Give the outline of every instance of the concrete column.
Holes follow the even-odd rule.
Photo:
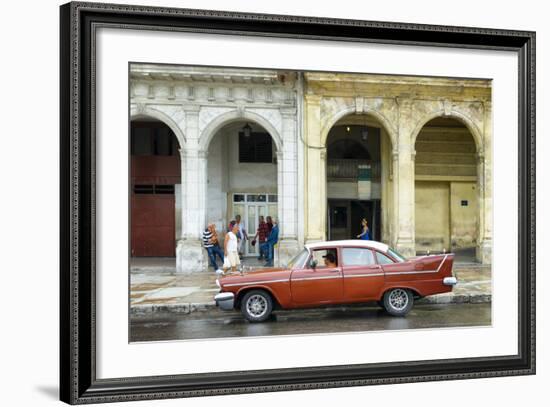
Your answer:
[[[415,153],[414,146],[411,139],[412,129],[409,128],[410,124],[415,122],[412,119],[412,109],[413,101],[409,99],[399,99],[399,122],[397,158],[394,175],[394,179],[397,205],[396,233],[396,249],[406,257],[410,257],[416,255],[414,229],[415,231],[415,207],[414,203],[415,181],[414,157]]]
[[[281,109],[282,121],[282,134],[283,144],[282,151],[278,153],[277,157],[278,169],[278,210],[279,214],[280,240],[278,246],[278,260],[279,264],[285,264],[298,252],[299,248],[297,237],[297,201],[298,197],[297,180],[297,175],[296,114],[296,108],[286,108]]]
[[[186,108],[186,129],[187,143],[181,151],[182,181],[182,238],[178,243],[176,249],[176,269],[178,273],[190,273],[204,270],[207,264],[201,242],[201,235],[205,220],[206,200],[206,155],[198,149],[199,132],[198,125],[199,107]]]
[[[326,151],[325,146],[321,144],[321,97],[317,95],[305,95],[305,132],[304,137],[306,142],[305,153],[305,195],[304,199],[305,207],[305,223],[306,225],[305,236],[306,243],[318,241],[322,241],[326,239],[326,207],[327,203],[325,162],[326,158]]]
[[[492,171],[490,163],[492,162],[492,150],[491,137],[486,137],[487,134],[491,134],[492,129],[491,116],[491,102],[484,102],[485,111],[483,125],[483,150],[478,152],[478,161],[477,174],[478,178],[479,224],[478,244],[476,248],[476,259],[484,264],[490,264],[492,261],[492,197]]]

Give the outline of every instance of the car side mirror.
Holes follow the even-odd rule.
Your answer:
[[[311,259],[309,263],[309,267],[313,269],[315,269],[317,265],[317,260],[313,259]]]

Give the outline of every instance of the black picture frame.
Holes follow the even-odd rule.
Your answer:
[[[60,6],[60,178],[61,188],[60,203],[60,399],[71,404],[110,402],[335,387],[535,374],[535,32],[305,17],[232,12],[73,2]],[[518,190],[519,230],[518,294],[519,298],[519,350],[515,355],[424,361],[380,363],[363,365],[313,367],[184,375],[103,379],[96,379],[95,306],[95,121],[95,70],[94,41],[95,29],[102,26],[112,26],[134,30],[164,30],[222,34],[364,42],[391,44],[513,51],[518,54],[519,66]]]

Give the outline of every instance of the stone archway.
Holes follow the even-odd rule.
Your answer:
[[[202,151],[207,151],[211,141],[221,128],[235,122],[245,122],[247,121],[256,123],[267,131],[271,136],[277,148],[277,151],[282,151],[283,147],[283,142],[280,133],[272,123],[262,116],[256,113],[248,111],[246,110],[233,110],[219,115],[208,124],[201,133],[199,144],[199,149]]]
[[[222,237],[225,233],[229,222],[239,215],[250,238],[243,244],[241,252],[244,257],[259,257],[259,245],[251,245],[252,238],[255,234],[261,217],[270,216],[276,220],[283,219],[279,206],[280,186],[283,182],[278,158],[282,156],[277,148],[276,138],[266,129],[255,121],[232,118],[212,127],[216,130],[205,138],[206,171],[207,176],[205,223],[214,223]]]
[[[155,117],[140,114],[134,116],[130,123],[130,218],[131,224],[130,231],[131,257],[175,257],[176,241],[181,237],[181,200],[178,192],[181,190],[181,176],[180,147],[179,140],[169,125]]]
[[[468,261],[480,260],[477,251],[481,238],[481,223],[483,218],[482,195],[482,170],[479,163],[483,146],[481,137],[472,123],[455,115],[430,115],[428,120],[422,120],[423,125],[413,136],[415,151],[415,244],[417,254],[453,251],[457,254],[457,259]]]
[[[137,120],[141,118],[148,118],[155,119],[163,123],[170,128],[176,137],[179,143],[180,149],[183,149],[186,143],[186,138],[184,133],[181,128],[169,115],[165,113],[160,110],[150,106],[145,106],[141,105],[135,106],[135,105],[131,107],[130,116],[130,121]]]
[[[346,107],[327,120],[332,126],[325,134],[323,130],[322,137],[326,145],[325,164],[326,197],[324,202],[326,209],[326,237],[332,240],[355,238],[360,231],[361,218],[366,218],[369,224],[371,238],[380,241],[390,242],[391,222],[393,216],[393,184],[392,177],[393,169],[392,150],[393,152],[392,130],[387,128],[388,122],[380,112],[374,113],[367,109],[359,113]],[[344,153],[340,158],[336,147],[343,142],[353,142],[355,146],[352,153],[353,157]]]

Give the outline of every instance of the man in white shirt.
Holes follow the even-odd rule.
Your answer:
[[[236,269],[240,262],[238,250],[238,242],[237,235],[239,232],[239,225],[235,222],[231,222],[230,227],[230,231],[226,234],[224,244],[224,272],[227,267],[231,267],[232,272],[236,272]]]

